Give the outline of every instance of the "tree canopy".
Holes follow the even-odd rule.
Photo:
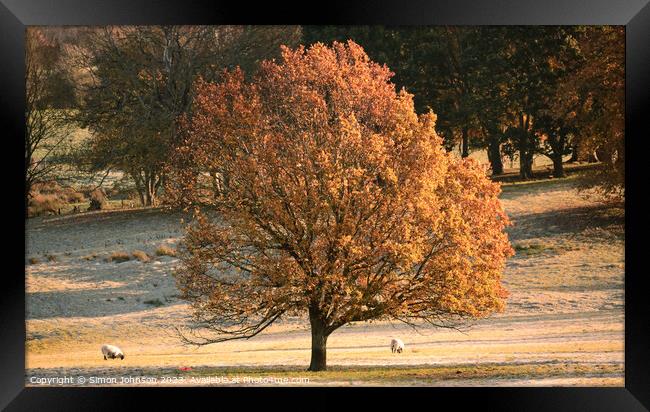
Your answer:
[[[26,32],[25,75],[26,96],[25,119],[25,153],[24,161],[25,195],[24,199],[26,212],[33,186],[52,178],[57,167],[59,158],[68,150],[69,136],[73,123],[69,114],[64,108],[74,103],[74,96],[71,92],[70,81],[63,67],[61,48],[58,42],[46,38],[39,30],[32,28]]]
[[[128,174],[134,180],[143,205],[154,205],[163,182],[165,162],[177,140],[176,119],[189,111],[192,101],[194,81],[200,76],[209,79],[215,79],[223,68],[238,64],[252,69],[257,61],[274,54],[281,44],[291,43],[298,33],[295,27],[272,28],[250,28],[239,26],[129,26],[125,27],[107,27],[89,32],[80,49],[78,61],[82,69],[89,73],[91,79],[80,92],[83,98],[79,116],[82,124],[91,130],[92,137],[83,155],[89,168],[94,169],[114,168]]]
[[[470,159],[460,159],[445,152],[435,129],[436,116],[432,112],[416,115],[412,94],[396,91],[388,68],[371,61],[360,45],[352,42],[283,49],[281,61],[263,61],[258,73],[248,82],[240,70],[226,72],[218,83],[199,81],[193,114],[183,121],[183,142],[177,149],[168,190],[178,203],[199,208],[183,242],[182,266],[176,274],[182,296],[193,304],[197,329],[209,335],[184,334],[186,341],[201,344],[252,337],[283,316],[308,314],[312,333],[311,371],[326,369],[326,337],[346,323],[376,319],[392,319],[415,325],[420,321],[451,328],[466,319],[485,316],[503,308],[506,293],[500,281],[506,258],[512,251],[503,228],[509,223],[498,199],[499,186],[488,179],[483,168]],[[217,187],[201,182],[210,172],[226,177]]]
[[[592,183],[606,187],[609,192],[624,188],[623,170],[624,92],[624,37],[622,28],[610,26],[421,26],[417,27],[363,26],[303,26],[303,39],[306,44],[351,39],[362,45],[372,59],[388,65],[395,73],[394,82],[415,95],[415,107],[419,114],[431,108],[438,116],[437,132],[444,138],[448,150],[460,145],[462,156],[467,156],[473,148],[487,149],[493,174],[503,173],[502,156],[518,157],[521,178],[532,178],[532,163],[534,155],[544,155],[553,160],[554,176],[563,177],[562,157],[572,152],[574,160],[587,158],[598,149],[604,165]]]

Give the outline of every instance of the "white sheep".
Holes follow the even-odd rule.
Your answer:
[[[394,352],[401,353],[404,349],[404,343],[399,339],[392,339],[391,342],[391,349],[392,353],[396,353]]]
[[[113,359],[118,358],[118,357],[123,360],[125,356],[121,349],[116,346],[108,344],[104,344],[103,346],[102,344],[101,350],[105,360],[108,358]]]

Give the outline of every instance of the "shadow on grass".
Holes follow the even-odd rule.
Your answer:
[[[584,235],[596,238],[603,238],[608,239],[612,237],[624,239],[624,208],[618,206],[604,205],[595,205],[593,206],[569,208],[547,212],[522,215],[513,218],[514,227],[509,228],[512,240],[517,241],[547,236],[566,234]],[[542,252],[544,248],[529,248],[528,251],[533,254]]]

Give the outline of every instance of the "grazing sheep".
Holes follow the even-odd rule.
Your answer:
[[[108,358],[113,359],[118,358],[118,357],[123,360],[125,356],[121,349],[113,345],[105,344],[101,346],[101,350],[105,360]]]
[[[401,353],[404,349],[404,343],[399,339],[392,339],[391,342],[391,349],[392,353],[396,353],[394,352]]]

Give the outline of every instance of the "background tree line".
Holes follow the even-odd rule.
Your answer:
[[[609,26],[536,26],[432,27],[304,26],[303,32],[304,43],[351,39],[361,44],[372,59],[385,64],[395,72],[394,82],[415,95],[416,108],[420,113],[430,108],[439,116],[438,132],[444,137],[449,148],[460,143],[462,156],[468,156],[472,149],[487,149],[493,174],[501,174],[503,170],[501,155],[518,156],[521,178],[532,178],[532,159],[535,154],[545,155],[553,161],[553,176],[564,176],[562,157],[572,153],[572,160],[589,160],[596,156],[604,165],[598,182],[613,190],[615,186],[624,188],[624,28]]]
[[[126,26],[93,28],[32,28],[27,32],[26,70],[25,206],[33,184],[51,179],[59,164],[64,163],[86,172],[121,171],[133,181],[142,205],[157,205],[165,182],[166,163],[178,142],[177,119],[191,114],[196,80],[217,81],[225,70],[239,65],[248,76],[255,73],[261,60],[278,58],[281,44],[291,46],[350,39],[361,45],[372,60],[386,65],[395,73],[392,82],[413,94],[417,113],[432,109],[438,116],[437,129],[449,151],[458,146],[464,158],[473,150],[486,149],[494,176],[503,173],[503,156],[519,159],[520,174],[523,179],[532,178],[533,155],[544,155],[553,160],[553,176],[564,176],[563,157],[572,155],[571,160],[599,160],[601,164],[589,183],[603,187],[607,193],[624,193],[624,28],[611,26],[561,27],[488,26],[484,27],[280,26]],[[87,128],[90,137],[82,142],[70,141],[72,128]]]

